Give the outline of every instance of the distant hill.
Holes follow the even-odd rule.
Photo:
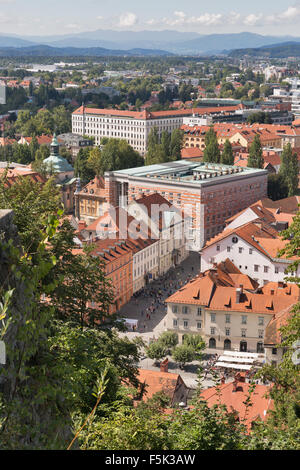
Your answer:
[[[46,36],[27,36],[19,37],[11,35],[0,36],[0,47],[24,47],[32,45],[45,45],[56,48],[65,48],[74,47],[82,49],[87,48],[102,48],[119,51],[139,48],[144,50],[169,51],[176,54],[199,55],[208,55],[219,54],[225,50],[230,51],[234,49],[251,48],[256,48],[270,45],[271,44],[279,44],[289,42],[300,42],[300,38],[289,36],[267,36],[246,32],[231,34],[216,34],[204,35],[193,32],[182,32],[170,30],[156,31],[127,31],[98,30],[73,34]]]
[[[34,45],[29,47],[0,47],[0,57],[26,57],[30,56],[37,57],[69,57],[88,56],[92,57],[103,56],[157,56],[174,55],[171,53],[166,51],[136,48],[131,50],[114,50],[97,47],[84,48],[66,47],[61,47],[61,48],[44,45]]]
[[[244,32],[246,33],[224,34],[214,34],[200,37],[200,38],[185,42],[180,44],[180,49],[192,50],[196,53],[220,53],[225,50],[223,49],[230,50],[238,48],[255,48],[277,43],[281,43],[292,39],[295,42],[300,42],[300,38],[281,37],[265,36]]]
[[[24,47],[32,45],[34,45],[34,42],[22,39],[23,38],[4,36],[0,36],[0,48],[5,47]]]
[[[247,55],[253,57],[279,58],[296,57],[300,57],[300,43],[291,41],[288,42],[280,43],[258,48],[253,48],[237,49],[230,51],[228,55],[231,57],[238,58]]]

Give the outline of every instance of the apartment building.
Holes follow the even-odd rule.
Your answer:
[[[143,233],[149,230],[150,236],[159,242],[156,248],[156,252],[159,275],[164,275],[170,268],[179,264],[188,256],[187,241],[185,235],[185,226],[181,211],[172,206],[173,205],[159,194],[154,194],[150,195],[146,195],[136,200],[131,201],[127,208],[128,212],[140,223],[140,229]]]
[[[147,228],[144,232],[141,229],[141,224],[124,209],[119,207],[115,208],[111,207],[105,214],[97,219],[88,226],[85,221],[80,221],[78,225],[78,232],[82,240],[92,242],[105,239],[126,241],[126,247],[132,251],[132,282],[133,294],[158,277],[159,273],[159,264],[160,240],[152,238],[150,232]]]
[[[300,288],[295,284],[273,283],[258,289],[258,283],[243,273],[228,259],[209,270],[203,272],[166,300],[167,306],[166,329],[172,331],[176,331],[181,341],[186,333],[199,333],[206,340],[207,350],[236,350],[246,352],[264,353],[264,340],[267,327],[271,321],[283,312],[291,309],[300,299]]]
[[[104,263],[105,269],[105,276],[111,282],[114,297],[113,302],[110,306],[109,313],[112,314],[117,311],[131,299],[133,293],[132,272],[132,250],[126,241],[118,239],[113,240],[109,239],[105,239],[96,241],[95,242],[95,248],[92,254],[101,258]]]
[[[85,135],[95,138],[95,144],[100,146],[100,142],[103,137],[125,139],[137,151],[142,155],[146,154],[148,136],[152,129],[156,127],[160,136],[163,130],[170,133],[175,129],[180,128],[183,122],[183,118],[195,114],[214,113],[219,108],[200,108],[150,112],[146,110],[140,112],[130,111],[124,111],[113,109],[106,109],[90,108],[83,106],[74,111],[72,115],[72,134]],[[236,106],[231,106],[232,110],[238,109]]]
[[[268,174],[266,170],[243,168],[218,164],[204,163],[182,160],[178,161],[105,173],[105,195],[108,205],[126,207],[134,200],[140,199],[143,195],[148,196],[153,193],[161,196],[175,207],[182,211],[189,222],[186,228],[186,236],[189,241],[190,249],[196,251],[203,247],[206,241],[223,230],[227,218],[241,211],[259,199],[267,196],[267,178]]]
[[[74,196],[75,206],[75,216],[78,220],[85,221],[88,225],[92,223],[105,213],[107,206],[105,187],[104,179],[100,177],[96,177],[81,189],[81,185],[80,178],[77,178],[77,182],[76,189]]]
[[[294,214],[281,212],[280,210],[273,210],[265,208],[262,203],[258,202],[236,216],[228,220],[228,224],[224,231],[207,242],[201,251],[201,269],[206,270],[212,268],[215,263],[219,263],[228,258],[245,274],[249,275],[261,285],[267,284],[270,281],[283,282],[287,276],[286,270],[297,258],[296,256],[288,259],[279,255],[279,251],[283,249],[289,240],[282,240],[279,232],[289,227],[293,220]],[[300,275],[300,268],[295,275]]]

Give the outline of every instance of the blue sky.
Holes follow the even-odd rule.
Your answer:
[[[280,1],[276,0],[252,0],[248,2],[241,0],[190,0],[185,2],[177,0],[0,0],[0,33],[31,35],[65,34],[102,29],[135,30],[156,30],[171,29],[181,31],[197,32],[203,34],[249,31],[261,34],[291,35],[300,36],[300,1],[296,2],[289,0]]]

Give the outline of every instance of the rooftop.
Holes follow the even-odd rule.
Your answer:
[[[202,185],[212,180],[212,179],[225,180],[229,178],[234,179],[237,175],[242,176],[252,176],[260,174],[267,174],[267,171],[258,169],[248,168],[243,168],[215,163],[193,162],[185,160],[176,161],[133,168],[112,172],[114,175],[119,176],[141,178],[146,178],[165,181],[169,181],[185,183],[189,183],[197,185]]]

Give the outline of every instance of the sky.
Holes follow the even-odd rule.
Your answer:
[[[253,0],[249,1],[239,0],[191,0],[187,2],[176,0],[51,0],[0,0],[0,34],[31,35],[51,35],[76,33],[101,29],[128,30],[136,31],[141,30],[172,30],[201,33],[199,34],[232,33],[246,31],[266,35],[285,35],[300,36],[300,0],[295,2],[288,0]]]

